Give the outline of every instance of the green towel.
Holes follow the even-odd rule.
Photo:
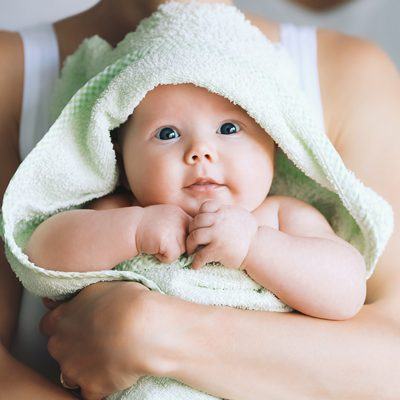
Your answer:
[[[226,268],[220,264],[212,263],[196,271],[189,269],[192,259],[183,254],[176,263],[165,265],[150,255],[141,255],[120,264],[112,270],[79,273],[50,271],[33,264],[22,250],[33,231],[40,223],[55,213],[81,207],[87,202],[112,192],[117,185],[119,173],[109,132],[122,124],[149,91],[159,84],[191,83],[223,96],[244,109],[279,145],[274,178],[270,193],[295,197],[312,205],[326,217],[336,234],[357,248],[364,257],[366,265],[365,279],[370,277],[393,229],[393,218],[391,206],[372,190],[364,186],[345,165],[319,125],[315,111],[301,90],[295,66],[282,45],[271,43],[258,28],[252,25],[236,7],[222,4],[193,3],[172,2],[161,5],[156,12],[146,19],[114,49],[98,35],[85,40],[74,54],[67,58],[55,91],[53,115],[54,123],[43,138],[21,164],[6,190],[2,207],[2,234],[5,241],[7,258],[16,274],[26,288],[37,295],[58,299],[66,298],[91,283],[107,280],[129,280],[142,282],[151,289],[201,303],[273,311],[292,311],[271,293],[253,281],[244,272]],[[210,399],[215,398],[194,390],[173,380],[146,377],[130,389],[109,397],[113,399]]]

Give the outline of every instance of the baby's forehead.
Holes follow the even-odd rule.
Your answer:
[[[197,86],[191,83],[185,83],[176,85],[171,84],[165,85],[159,85],[147,93],[135,109],[133,113],[136,117],[141,116],[153,116],[160,113],[167,113],[179,110],[206,111],[218,113],[231,112],[250,118],[245,110],[233,103],[228,99],[218,94],[210,92],[208,89]]]

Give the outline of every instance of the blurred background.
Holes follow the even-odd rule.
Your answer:
[[[337,1],[338,5],[330,8],[332,1],[323,0],[319,1],[305,0],[234,0],[235,4],[243,11],[249,11],[273,20],[291,22],[302,25],[312,25],[336,30],[368,39],[376,43],[388,53],[400,70],[400,0],[345,0]],[[20,28],[45,22],[52,22],[82,11],[94,5],[98,0],[28,0],[0,0],[0,29],[16,30]]]

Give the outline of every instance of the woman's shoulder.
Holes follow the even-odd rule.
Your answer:
[[[19,127],[22,109],[24,77],[24,46],[21,34],[17,31],[0,30],[0,86],[2,90],[2,94],[0,97],[0,118],[2,123],[10,118]],[[68,55],[74,52],[82,41],[87,37],[93,35],[96,28],[87,23],[86,13],[81,13],[58,21],[53,24],[57,38],[60,60],[60,66]],[[18,128],[16,134],[18,135]]]
[[[10,31],[0,30],[0,86],[2,90],[0,98],[0,117],[2,125],[6,123],[19,124],[22,102],[24,67],[23,45],[21,37],[18,32]],[[0,135],[6,134],[7,130],[0,129]]]
[[[17,32],[4,31],[0,31],[0,86],[1,90],[0,101],[0,158],[1,162],[0,169],[0,199],[2,199],[5,190],[9,182],[19,163],[18,143],[19,123],[22,104],[23,76],[23,48],[21,38]]]
[[[318,40],[318,66],[324,115],[329,137],[338,150],[339,144],[345,132],[346,128],[357,115],[361,102],[368,108],[374,109],[374,97],[378,98],[383,84],[394,85],[398,79],[398,74],[394,65],[387,54],[376,44],[368,40],[325,29],[319,29],[317,34]],[[349,110],[355,110],[352,115]]]
[[[322,77],[322,94],[329,106],[329,125],[335,132],[336,139],[334,144],[344,163],[364,184],[374,190],[390,203],[394,211],[395,227],[399,226],[400,197],[398,188],[399,184],[400,159],[397,152],[400,147],[399,129],[400,125],[400,78],[398,70],[388,55],[377,45],[369,41],[329,31],[321,31],[319,44],[320,54],[320,73]],[[392,294],[398,305],[398,294],[388,292],[389,283],[400,278],[398,266],[400,230],[396,229],[379,261],[376,271],[368,282],[368,292],[367,303]]]
[[[317,29],[317,39],[318,69],[326,132],[330,140],[336,147],[347,121],[345,120],[349,115],[348,110],[354,108],[365,95],[366,90],[379,81],[387,72],[389,76],[385,78],[388,82],[398,79],[395,72],[396,68],[388,56],[381,48],[371,41],[348,35],[336,31],[325,29]],[[280,26],[278,22],[269,20],[261,16],[245,12],[246,17],[251,23],[259,28],[272,42],[280,42]]]

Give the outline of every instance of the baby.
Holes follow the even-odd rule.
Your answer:
[[[152,254],[162,262],[171,263],[184,253],[195,254],[192,268],[197,269],[210,262],[217,261],[229,268],[244,270],[255,281],[272,292],[285,303],[297,311],[316,317],[337,320],[350,318],[356,314],[364,303],[366,291],[364,259],[356,249],[336,235],[323,215],[305,202],[286,196],[268,196],[273,177],[276,145],[270,136],[241,108],[225,98],[193,84],[161,85],[148,92],[131,116],[117,131],[115,148],[121,173],[121,187],[113,193],[86,204],[85,209],[65,211],[51,217],[37,227],[24,249],[31,261],[44,268],[63,271],[88,271],[109,269],[142,253]]]

